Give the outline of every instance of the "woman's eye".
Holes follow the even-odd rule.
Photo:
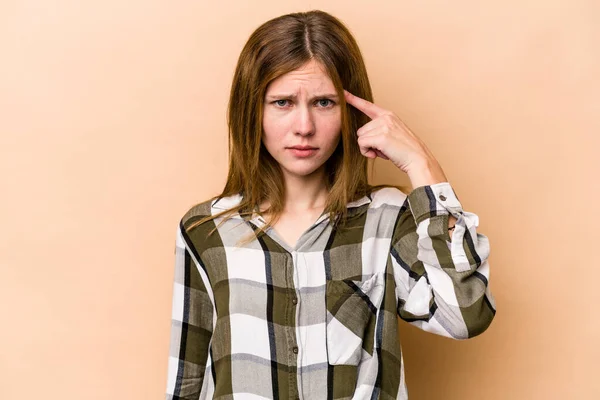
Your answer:
[[[322,99],[318,101],[320,102],[325,101],[331,103],[329,104],[333,105],[333,101],[332,101],[328,99]]]
[[[329,108],[329,106],[333,106],[334,104],[334,102],[332,100],[328,99],[321,99],[316,102],[319,103],[322,107],[320,108]],[[285,107],[285,105],[288,100],[284,99],[280,99],[282,100],[277,100],[273,102],[275,104],[281,108]],[[322,101],[323,102],[329,102],[324,105],[323,105]]]

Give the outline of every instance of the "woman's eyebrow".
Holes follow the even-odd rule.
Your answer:
[[[298,95],[294,94],[287,94],[281,93],[283,94],[277,94],[267,95],[266,98],[269,99],[284,98],[288,98],[296,100]],[[314,96],[309,100],[314,100],[318,98],[323,98],[327,97],[332,98],[338,98],[338,94],[319,94]]]

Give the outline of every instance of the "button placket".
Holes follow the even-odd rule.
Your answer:
[[[299,293],[296,292],[296,288],[302,286],[300,279],[298,270],[299,266],[299,256],[300,256],[296,250],[291,251],[292,265],[292,282],[291,286],[293,289],[292,300],[291,298],[292,307],[297,307],[299,300]],[[297,356],[297,361],[296,365],[301,366],[302,362],[302,355],[299,354],[300,352],[299,346],[301,346],[301,337],[297,336],[294,345],[291,350],[293,354]],[[296,399],[301,398],[302,382],[302,377],[299,373],[297,376],[297,393],[292,397]],[[296,317],[296,323],[298,323],[300,319],[298,313],[298,307],[295,311]]]
[[[291,276],[289,281],[290,283],[290,287],[295,288],[295,278],[297,274],[296,268],[297,262],[297,255],[296,251],[292,251],[290,255],[291,255],[292,266],[291,271]],[[298,350],[298,346],[293,346],[291,350],[294,354],[298,354],[299,348]],[[294,306],[295,305],[297,301],[295,294],[291,294],[293,295],[291,302]],[[296,344],[298,338],[294,338],[294,344]],[[296,321],[298,320],[297,309],[296,311]]]
[[[298,256],[297,251],[292,252],[293,268],[293,275],[296,279],[297,282],[299,282],[298,269]],[[296,306],[298,302],[298,298],[295,292],[295,287],[296,285],[294,283],[294,293],[292,299],[292,304]]]

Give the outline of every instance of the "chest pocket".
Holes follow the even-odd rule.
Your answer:
[[[374,340],[376,316],[381,304],[384,288],[384,271],[376,273],[364,281],[360,281],[347,279],[343,280],[329,280],[326,284],[326,306],[327,310],[326,331],[327,354],[330,365],[358,365],[363,355],[363,348],[367,353],[366,357],[372,357],[374,346]]]

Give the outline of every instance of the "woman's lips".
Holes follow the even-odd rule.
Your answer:
[[[318,149],[315,148],[309,149],[287,148],[292,152],[294,156],[302,158],[311,156],[316,153]]]

